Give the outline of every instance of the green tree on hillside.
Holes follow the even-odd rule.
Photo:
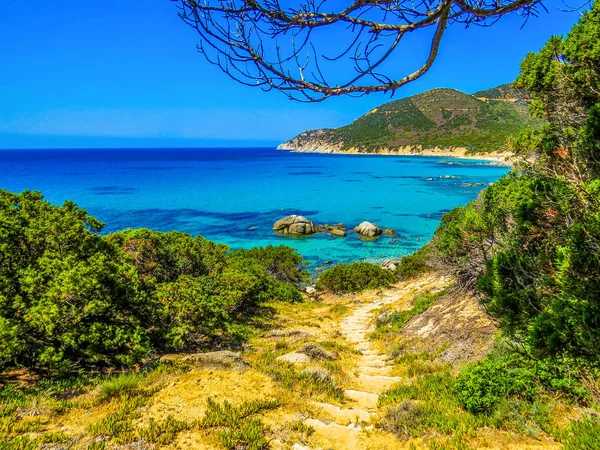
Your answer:
[[[544,129],[523,135],[513,143],[524,161],[507,178],[487,189],[477,201],[445,217],[437,233],[435,245],[442,261],[454,263],[464,281],[475,281],[485,296],[483,301],[491,313],[499,318],[503,329],[540,357],[572,356],[596,365],[600,363],[600,138],[600,3],[596,2],[566,37],[552,37],[540,52],[528,54],[522,64],[516,87],[527,89],[532,97],[531,112],[548,121]]]

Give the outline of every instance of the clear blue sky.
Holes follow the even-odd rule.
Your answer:
[[[175,4],[167,0],[144,0],[137,2],[118,0],[87,1],[75,0],[0,0],[0,148],[140,147],[171,146],[274,145],[308,128],[341,126],[390,98],[381,94],[358,98],[336,98],[317,104],[301,104],[290,101],[281,94],[239,85],[205,61],[196,51],[197,36],[177,18]],[[447,34],[434,68],[421,79],[397,92],[397,99],[435,87],[450,87],[471,92],[512,81],[518,73],[519,63],[528,51],[537,51],[551,35],[567,33],[580,14],[561,12],[562,3],[554,0],[545,3],[550,12],[531,19],[521,30],[522,18],[516,15],[504,19],[491,28],[453,26]],[[391,73],[403,64],[401,54],[385,66]]]

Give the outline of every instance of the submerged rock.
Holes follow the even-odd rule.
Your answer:
[[[375,224],[367,221],[364,221],[356,227],[354,229],[359,235],[367,237],[373,237],[381,235],[383,232],[383,230]]]
[[[383,232],[384,235],[392,236],[396,236],[398,234],[392,229],[384,229]]]
[[[345,237],[346,235],[346,230],[344,225],[343,224],[339,224],[328,228],[329,234],[336,237]]]
[[[313,222],[303,216],[295,215],[290,215],[275,222],[273,226],[273,230],[282,234],[299,235],[315,234],[320,229]]]

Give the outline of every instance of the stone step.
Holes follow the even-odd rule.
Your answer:
[[[344,391],[347,398],[358,403],[361,407],[368,409],[376,409],[379,396],[378,394],[371,392],[352,390],[349,389]]]
[[[360,351],[368,350],[372,350],[371,343],[367,341],[363,341],[356,344],[356,349]]]
[[[311,450],[311,447],[306,446],[298,443],[296,443],[292,446],[292,450]]]
[[[402,381],[402,377],[394,377],[382,375],[365,375],[361,374],[352,382],[356,390],[362,390],[370,392],[380,393],[388,389],[392,386]]]
[[[376,368],[389,367],[385,360],[379,359],[367,359],[361,358],[358,365],[360,367],[369,367]]]
[[[390,368],[389,366],[381,367],[377,367],[361,366],[358,370],[360,374],[371,376],[389,376],[389,372]]]
[[[361,427],[350,424],[346,426],[340,425],[334,422],[329,423],[327,424],[319,420],[310,418],[304,420],[305,425],[313,427],[317,433],[329,438],[334,438],[337,442],[339,438],[343,438],[345,442],[339,442],[340,446],[338,448],[342,449],[358,448],[355,446],[349,446],[349,444],[356,442],[361,431]]]
[[[340,425],[346,426],[350,424],[368,424],[371,420],[372,413],[360,409],[346,408],[342,408],[332,404],[315,402],[314,404],[319,407],[336,423]]]

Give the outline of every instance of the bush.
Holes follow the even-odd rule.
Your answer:
[[[62,206],[50,205],[39,193],[26,191],[20,195],[0,190],[0,313],[2,343],[0,347],[0,365],[19,363],[29,367],[43,367],[56,371],[69,371],[74,364],[105,366],[110,365],[130,365],[147,354],[151,349],[146,327],[154,309],[152,300],[146,293],[135,268],[123,261],[122,255],[116,247],[105,240],[98,233],[104,225],[71,202],[65,202]]]
[[[228,247],[180,232],[163,233],[145,229],[132,229],[104,236],[99,235],[104,225],[72,202],[66,202],[61,206],[52,205],[36,192],[11,193],[0,189],[0,367],[19,365],[56,372],[68,372],[78,368],[125,367],[141,361],[153,352],[196,348],[206,344],[209,338],[219,337],[239,339],[245,337],[247,317],[255,313],[262,302],[273,300],[295,302],[303,300],[300,291],[290,283],[302,281],[306,277],[301,258],[292,248],[278,247],[235,252],[228,257]]]
[[[428,264],[429,258],[429,245],[426,245],[413,254],[402,257],[395,271],[396,275],[401,279],[409,279],[420,275],[432,270],[432,267]]]
[[[359,262],[348,264],[340,264],[323,272],[319,277],[316,284],[317,290],[326,290],[338,294],[358,292],[368,289],[372,289],[387,286],[397,280],[394,273],[388,270],[382,269],[379,265],[365,262]]]
[[[146,229],[129,229],[107,235],[106,239],[121,248],[140,275],[142,279],[159,283],[176,281],[178,277],[183,275],[200,276],[217,273],[225,266],[228,247],[222,244],[216,244],[199,236],[193,237],[186,233],[178,232],[159,232]]]
[[[579,368],[578,363],[568,359],[548,359],[541,361],[525,357],[513,352],[499,348],[477,363],[466,367],[458,377],[455,386],[455,392],[462,406],[469,411],[475,413],[490,413],[502,399],[513,397],[524,399],[530,402],[536,401],[542,393],[559,393],[575,401],[585,403],[589,397],[589,393],[579,380],[584,374],[588,374],[588,368]],[[598,376],[595,372],[592,376]]]
[[[296,284],[307,281],[309,279],[307,271],[304,268],[302,258],[295,249],[284,246],[275,246],[269,245],[266,247],[260,247],[249,249],[241,249],[232,251],[228,257],[232,260],[238,259],[254,261],[264,267],[267,273],[279,281]]]
[[[455,385],[455,392],[460,403],[467,410],[473,413],[491,413],[500,400],[514,393],[521,395],[528,393],[535,384],[532,374],[528,371],[517,368],[511,368],[509,359],[488,357],[481,361],[464,369],[457,379]]]

